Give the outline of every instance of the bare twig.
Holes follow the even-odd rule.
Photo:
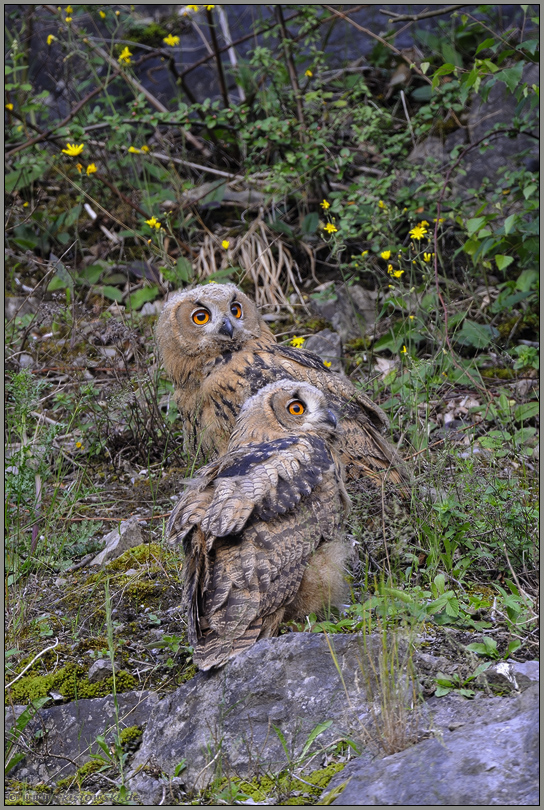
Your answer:
[[[228,23],[228,18],[222,5],[218,4],[216,8],[223,36],[228,46],[228,54],[231,65],[235,70],[238,68],[238,63],[236,53],[232,43],[232,39]],[[238,93],[242,104],[246,99],[245,93],[241,84],[238,84]]]
[[[5,689],[10,688],[16,681],[20,679],[29,668],[33,666],[36,661],[47,652],[53,649],[60,643],[57,637],[53,645],[46,648],[36,655],[25,667],[12,681],[5,685]]]
[[[416,21],[446,14],[468,5],[470,4],[457,4],[455,5],[445,6],[433,11],[423,12],[419,14],[400,14],[387,10],[380,9],[379,12],[389,17],[388,22],[390,23],[394,23],[407,20],[412,21]]]
[[[295,98],[297,111],[297,117],[302,128],[305,129],[305,125],[304,112],[302,102],[302,97],[297,77],[296,69],[292,55],[290,39],[286,26],[282,11],[282,7],[279,3],[276,7],[276,13],[282,36],[282,44],[287,65],[291,84]]]
[[[206,6],[206,16],[212,42],[218,73],[219,83],[225,107],[228,108],[230,105],[222,62],[220,56],[219,49],[212,12],[213,11]]]

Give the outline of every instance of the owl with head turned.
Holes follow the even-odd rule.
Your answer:
[[[164,306],[158,320],[156,334],[163,365],[174,385],[176,402],[184,425],[185,447],[190,454],[209,459],[225,451],[242,405],[270,382],[285,378],[308,383],[325,393],[342,420],[340,451],[349,481],[380,483],[385,480],[402,486],[407,480],[407,473],[400,457],[383,435],[388,422],[384,412],[364,393],[349,381],[329,370],[318,356],[304,350],[278,344],[272,332],[259,313],[254,302],[235,285],[213,283],[174,293]]]
[[[303,621],[311,612],[321,616],[332,606],[339,606],[346,598],[345,568],[350,549],[343,533],[343,521],[349,506],[338,449],[339,429],[338,418],[324,393],[307,383],[284,379],[268,384],[245,401],[236,420],[226,453],[200,469],[190,482],[170,516],[166,534],[171,544],[184,543],[184,598],[188,615],[189,640],[194,649],[194,662],[202,670],[218,667],[262,638],[276,635],[281,621]]]

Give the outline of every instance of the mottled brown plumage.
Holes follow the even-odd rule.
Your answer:
[[[254,303],[233,284],[210,284],[174,294],[164,306],[157,325],[157,338],[164,366],[175,386],[175,397],[184,425],[187,450],[193,454],[200,450],[207,460],[225,451],[238,413],[243,403],[269,382],[287,377],[310,383],[325,393],[342,418],[341,454],[346,467],[348,480],[364,480],[378,483],[386,477],[389,482],[398,484],[406,480],[406,473],[401,460],[393,447],[382,435],[388,421],[382,410],[348,380],[328,370],[318,356],[306,351],[277,344],[271,331],[259,314]]]
[[[243,404],[226,453],[199,471],[172,512],[166,532],[171,544],[183,541],[185,553],[184,576],[190,643],[195,647],[194,660],[201,670],[219,666],[263,637],[275,635],[282,620],[302,620],[310,613],[322,613],[325,607],[341,603],[345,597],[344,567],[350,549],[340,527],[350,503],[343,484],[343,471],[336,448],[338,430],[337,418],[323,394],[311,385],[283,379],[265,387]]]

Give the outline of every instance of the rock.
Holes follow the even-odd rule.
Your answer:
[[[140,524],[135,517],[121,523],[118,528],[113,530],[101,539],[105,544],[105,548],[88,564],[93,565],[102,565],[118,557],[127,550],[143,543],[144,538]]]
[[[93,663],[89,670],[88,679],[90,683],[97,683],[103,681],[112,675],[113,671],[113,667],[111,661],[108,659],[99,659]]]
[[[49,783],[73,774],[77,768],[90,760],[90,753],[100,753],[96,740],[99,735],[105,735],[109,745],[116,731],[115,705],[113,696],[95,699],[82,699],[66,704],[44,708],[25,728],[24,741],[32,740],[36,731],[41,730],[45,732],[41,740],[35,743],[35,747],[9,775],[23,781],[40,780]],[[152,716],[153,710],[159,701],[158,696],[150,691],[134,691],[117,695],[120,730],[135,725],[141,726]],[[17,706],[6,710],[6,736],[11,731],[17,718],[27,707]],[[25,741],[21,750],[29,752]],[[48,757],[49,751],[56,757]],[[18,751],[17,745],[12,753]]]
[[[500,805],[510,806],[539,805],[538,778],[538,686],[534,685],[517,698],[491,698],[478,701],[483,710],[477,721],[452,731],[443,730],[439,738],[427,739],[405,750],[382,759],[359,758],[349,763],[343,771],[331,780],[328,791],[351,779],[341,794],[332,804],[338,806],[361,805],[424,805],[447,806]]]
[[[539,661],[532,661],[518,662],[511,659],[508,659],[507,663],[511,666],[520,690],[523,691],[535,682],[539,682]]]
[[[5,318],[9,321],[17,315],[19,317],[37,312],[40,305],[40,299],[35,297],[19,296],[11,296],[5,298],[5,302],[4,306],[5,310]]]
[[[344,374],[341,358],[342,352],[342,345],[340,337],[337,333],[329,329],[325,329],[305,339],[304,349],[312,352],[320,357],[324,362],[330,363],[329,368],[334,372]]]
[[[146,316],[154,316],[160,314],[162,307],[162,302],[146,302],[140,310],[140,314]]]
[[[18,357],[18,361],[19,365],[22,369],[31,368],[34,364],[34,360],[31,355],[25,353],[21,353]]]
[[[332,723],[315,743],[320,747],[342,736],[356,736],[371,723],[372,709],[369,700],[375,687],[365,648],[365,641],[360,635],[339,635],[329,639],[343,678],[339,674],[325,636],[318,634],[292,633],[278,638],[261,640],[248,650],[233,659],[220,671],[201,672],[162,701],[147,726],[140,748],[135,757],[129,779],[147,762],[171,775],[183,758],[188,764],[180,775],[187,791],[206,787],[217,772],[252,778],[256,771],[277,773],[288,764],[283,746],[270,724],[278,726],[284,735],[294,760],[299,755],[309,734],[317,724],[332,719]],[[366,640],[366,648],[374,659],[382,648],[381,637],[369,636]]]
[[[311,298],[310,303],[311,307],[317,315],[329,321],[344,342],[361,337],[376,321],[376,310],[377,292],[369,291],[357,285],[348,286],[343,284],[337,284],[322,291],[318,297]]]

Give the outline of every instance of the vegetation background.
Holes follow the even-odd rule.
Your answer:
[[[165,294],[188,284],[232,280],[254,296],[279,339],[300,344],[333,323],[343,339],[343,366],[349,377],[375,397],[391,418],[391,438],[414,467],[414,502],[392,544],[374,548],[364,542],[365,509],[356,504],[349,528],[362,563],[353,582],[353,599],[345,614],[298,629],[346,632],[374,626],[447,629],[483,659],[537,656],[538,368],[538,66],[539,52],[538,5],[383,6],[292,4],[271,6],[77,5],[60,7],[45,5],[6,6],[5,162],[6,349],[6,545],[8,702],[42,701],[54,690],[64,700],[136,687],[172,688],[195,673],[183,629],[179,561],[161,545],[164,520],[193,462],[183,454],[180,422],[154,348],[153,327]],[[139,519],[146,541],[96,574],[84,568],[106,533],[131,516]],[[91,662],[111,657],[114,675],[99,685],[86,679]],[[454,680],[435,684],[438,694],[467,686]]]

